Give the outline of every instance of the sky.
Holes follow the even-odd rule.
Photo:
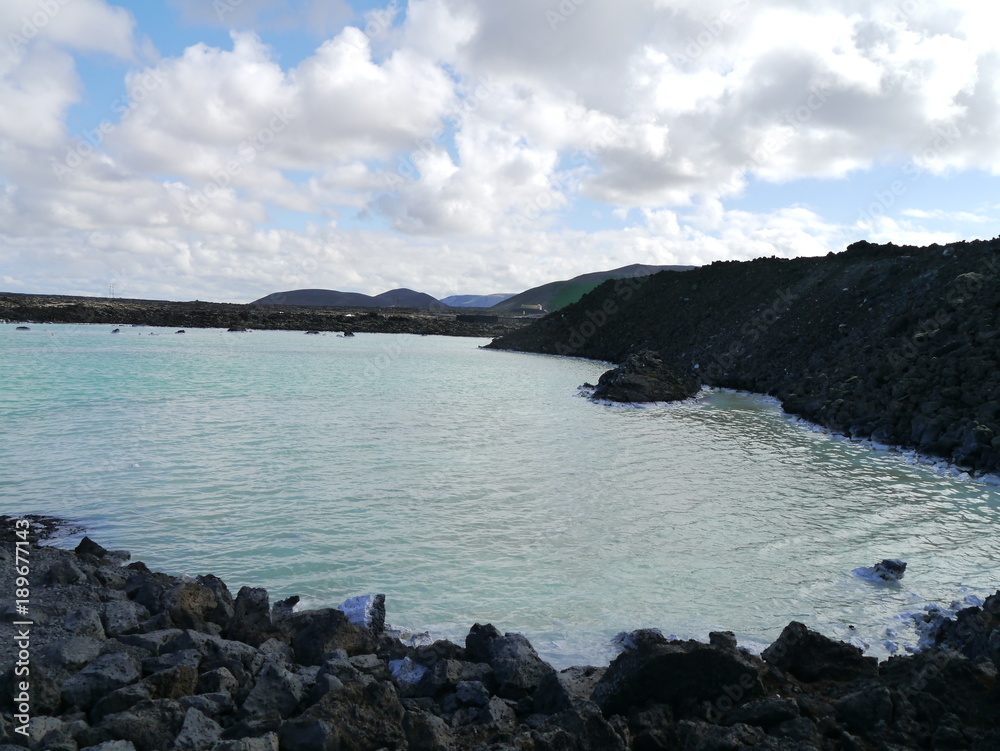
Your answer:
[[[997,236],[1000,213],[1000,6],[977,1],[763,0],[167,0],[4,0],[0,7],[0,291],[246,303],[277,290],[324,288],[373,294],[404,286],[434,295],[512,293],[559,278],[636,263],[701,265],[721,260],[827,254],[858,240],[918,245]]]

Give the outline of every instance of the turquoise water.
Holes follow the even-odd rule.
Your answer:
[[[3,324],[0,328],[0,467],[0,513],[45,513],[77,519],[106,547],[129,549],[153,568],[177,574],[216,573],[235,591],[243,584],[268,587],[273,600],[298,593],[309,606],[335,605],[350,595],[384,591],[391,623],[459,640],[476,620],[527,634],[542,654],[559,666],[607,661],[616,631],[657,626],[667,634],[703,638],[710,629],[732,629],[748,645],[771,641],[793,617],[837,637],[861,640],[883,656],[886,627],[904,631],[904,614],[931,600],[947,602],[969,593],[986,594],[1000,588],[999,488],[831,437],[790,420],[768,399],[709,391],[694,402],[644,408],[598,406],[577,395],[578,384],[595,381],[607,366],[585,361],[479,350],[484,340],[361,334],[352,339],[294,333],[126,328],[113,336],[110,326],[33,325],[28,333]],[[910,563],[902,586],[878,586],[851,576],[852,569],[896,556]]]

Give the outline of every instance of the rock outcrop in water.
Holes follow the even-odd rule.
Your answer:
[[[218,577],[178,578],[158,573],[86,539],[73,551],[31,545],[30,675],[17,677],[13,650],[0,652],[0,751],[28,748],[56,751],[165,751],[172,749],[243,751],[518,749],[522,751],[693,750],[974,749],[984,751],[1000,748],[1000,690],[998,686],[1000,593],[943,627],[941,647],[881,664],[794,621],[759,658],[738,649],[732,633],[712,633],[708,643],[667,640],[653,631],[635,632],[626,650],[606,668],[576,667],[558,672],[540,658],[525,637],[476,623],[462,644],[441,641],[414,648],[380,631],[384,602],[376,596],[348,603],[352,618],[336,608],[294,612],[288,604],[272,609],[266,590],[244,587],[234,596]],[[0,587],[13,592],[10,528],[2,531]],[[2,643],[13,644],[11,617],[0,624]]]
[[[602,374],[592,396],[593,398],[619,402],[637,403],[646,402],[667,402],[683,400],[695,396],[700,389],[700,383],[693,373],[681,374],[677,369],[666,364],[657,353],[648,350],[644,350],[628,356],[621,365]]]
[[[787,259],[765,258],[747,262],[721,262],[682,273],[660,273],[650,277],[605,283],[574,304],[493,342],[493,348],[564,355],[620,362],[636,351],[649,348],[696,371],[704,384],[763,393],[779,397],[785,410],[843,434],[913,449],[980,471],[1000,471],[1000,239],[921,248],[855,243],[844,252],[823,257]]]

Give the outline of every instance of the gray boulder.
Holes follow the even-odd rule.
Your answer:
[[[141,677],[140,663],[133,656],[125,652],[118,652],[100,656],[70,678],[63,684],[62,693],[64,703],[68,706],[75,706],[84,710],[89,709],[96,700],[111,692],[138,681]]]
[[[242,707],[244,714],[255,719],[285,719],[294,712],[304,697],[304,689],[300,678],[274,662],[268,661],[261,671],[254,686],[244,702]]]
[[[174,749],[190,751],[201,751],[211,748],[220,738],[222,731],[221,726],[198,710],[192,707],[187,709],[181,729],[174,742]]]
[[[602,375],[591,398],[621,402],[665,402],[682,400],[695,396],[701,388],[698,379],[693,373],[687,373],[665,363],[658,353],[646,349],[629,356],[622,364]]]

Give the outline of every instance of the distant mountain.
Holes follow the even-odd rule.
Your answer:
[[[444,304],[430,295],[405,288],[401,288],[379,294],[372,298],[378,307],[430,308],[444,308]]]
[[[476,295],[454,295],[443,298],[439,301],[451,307],[465,307],[488,308],[493,306],[509,298],[514,296],[514,293],[506,294]]]
[[[402,288],[389,291],[373,297],[359,293],[342,292],[334,290],[308,289],[273,293],[255,301],[250,305],[276,305],[326,307],[391,307],[414,308],[444,308],[444,304],[429,295]]]
[[[544,310],[551,312],[576,302],[586,294],[607,280],[645,276],[664,271],[688,271],[697,267],[691,266],[664,266],[633,264],[613,270],[588,273],[573,278],[569,280],[553,282],[533,288],[508,298],[493,306],[492,310],[498,312],[516,312],[523,306],[534,306],[541,305]]]

